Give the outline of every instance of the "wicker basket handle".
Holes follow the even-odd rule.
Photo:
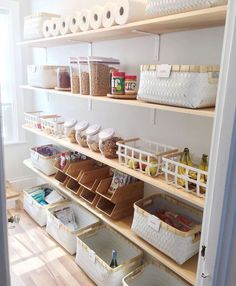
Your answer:
[[[140,140],[140,138],[130,138],[132,139],[122,140],[121,140],[116,143],[120,143],[123,144],[135,141]]]

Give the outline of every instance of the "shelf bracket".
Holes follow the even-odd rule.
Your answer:
[[[148,32],[140,30],[132,30],[133,33],[142,34],[145,36],[145,35],[149,36],[153,36],[155,41],[154,56],[154,60],[159,61],[160,57],[160,34],[156,33]]]
[[[151,125],[156,125],[157,123],[157,114],[156,109],[152,109],[151,112],[150,120],[151,118],[150,122],[151,120]]]

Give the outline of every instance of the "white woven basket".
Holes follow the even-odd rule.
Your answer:
[[[59,121],[60,116],[56,115],[49,115],[47,116],[43,116],[40,118],[42,131],[53,136],[60,138],[64,137],[64,122]]]
[[[145,286],[143,285],[149,286],[153,285],[158,286],[186,286],[190,285],[188,284],[181,279],[175,274],[164,266],[160,264],[155,263],[151,263],[149,264],[143,265],[132,272],[125,277],[124,276],[123,282],[123,286]]]
[[[30,149],[31,155],[31,161],[34,167],[38,169],[48,176],[50,176],[56,173],[57,171],[58,170],[54,167],[55,159],[64,151],[59,149],[57,146],[53,146],[52,144],[49,145],[45,145],[45,147],[48,146],[54,147],[58,152],[56,155],[50,156],[44,156],[37,151],[37,149],[40,147],[35,147]]]
[[[227,3],[227,0],[167,0],[169,1],[163,0],[147,0],[146,11],[146,15],[149,17],[155,17],[173,14],[176,14],[185,12],[198,9],[209,8],[209,7],[223,5]]]
[[[24,39],[33,39],[42,38],[43,36],[43,23],[45,20],[49,20],[52,18],[58,17],[60,16],[56,14],[42,13],[38,13],[33,15],[27,16],[24,19]]]
[[[138,99],[140,100],[162,104],[191,108],[202,108],[215,106],[217,92],[219,73],[219,66],[208,66],[174,65],[171,66],[167,65],[143,65],[141,68],[140,84],[138,94]]]
[[[36,128],[41,129],[41,121],[40,119],[42,115],[42,111],[36,111],[32,112],[25,112],[24,115],[25,120],[26,124],[30,126],[31,127],[32,127]]]
[[[201,225],[202,213],[196,209],[166,195],[162,194],[157,194],[141,200],[134,204],[134,216],[132,225],[132,229],[135,233],[167,255],[176,261],[177,263],[182,264],[199,251]],[[191,219],[197,223],[195,228],[188,232],[183,232],[176,229],[160,220],[154,214],[160,209],[165,209],[181,215],[183,215]]]
[[[133,139],[120,141],[116,143],[118,147],[117,153],[119,161],[119,163],[128,167],[136,170],[146,174],[150,176],[157,176],[162,173],[162,156],[171,153],[176,152],[176,148],[168,146],[154,142],[139,138],[135,138]],[[152,162],[153,159],[155,159],[155,163]]]
[[[76,252],[76,236],[80,233],[87,229],[91,229],[99,224],[100,220],[94,215],[88,211],[83,207],[75,203],[66,203],[61,205],[53,207],[48,209],[47,218],[47,224],[46,231],[61,245],[73,256]],[[77,223],[79,228],[75,231],[73,231],[65,225],[58,219],[55,217],[54,212],[65,208],[66,207],[70,207],[73,211]]]
[[[47,209],[58,204],[49,204],[45,206],[40,205],[37,201],[32,198],[31,193],[40,188],[49,188],[53,190],[55,190],[65,199],[60,203],[62,203],[68,200],[68,198],[58,190],[48,184],[44,184],[42,185],[36,186],[28,189],[24,189],[23,194],[24,192],[23,203],[23,207],[26,212],[41,226],[45,226],[47,222]]]
[[[205,193],[207,192],[207,185],[206,181],[208,180],[208,172],[200,169],[196,167],[192,167],[179,162],[182,152],[175,153],[169,154],[163,157],[163,161],[162,170],[165,175],[165,180],[168,184],[172,184],[176,187],[184,190],[187,192],[193,193],[199,197],[205,197]],[[194,162],[198,162],[200,164],[201,159],[193,154],[190,155],[194,160]],[[180,168],[184,169],[186,173],[180,173],[179,170]],[[192,171],[195,175],[196,179],[190,176]],[[181,186],[178,180],[182,180],[183,184]],[[200,178],[204,177],[205,179],[204,181]]]
[[[77,237],[77,247],[76,262],[98,286],[121,286],[123,277],[141,265],[142,251],[128,240],[112,229],[107,226],[100,226]],[[112,269],[109,265],[112,257],[112,250],[116,250],[118,254],[117,263],[118,261],[118,267]]]

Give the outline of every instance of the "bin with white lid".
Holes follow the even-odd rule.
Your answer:
[[[115,135],[115,132],[113,128],[106,128],[99,133],[99,148],[101,153],[107,158],[113,159],[118,157],[116,153],[117,153],[118,147],[116,143],[117,142],[123,139]]]
[[[89,147],[91,151],[98,152],[100,152],[99,147],[99,137],[98,135],[101,128],[101,125],[97,124],[93,124],[95,125],[91,125],[86,131],[87,139],[88,148]]]
[[[89,66],[87,57],[79,57],[79,73],[80,87],[80,91],[81,95],[89,95],[90,93],[89,73]]]
[[[88,147],[87,140],[86,130],[89,126],[89,122],[84,120],[85,121],[82,121],[76,124],[75,129],[75,136],[77,143],[83,147]]]
[[[64,133],[66,137],[69,137],[71,132],[72,131],[73,131],[75,126],[77,122],[77,120],[75,119],[70,119],[66,121],[65,120],[64,127]]]

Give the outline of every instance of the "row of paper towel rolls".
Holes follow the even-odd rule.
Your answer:
[[[107,28],[117,24],[120,25],[136,21],[145,19],[145,14],[146,0],[117,0],[119,1],[110,2],[102,6],[96,6],[90,10],[83,10],[78,12],[71,16],[66,16],[59,18],[54,18],[50,20],[46,20],[43,25],[43,33],[45,37],[64,35],[70,33],[76,33],[82,31],[87,31],[91,29]]]

